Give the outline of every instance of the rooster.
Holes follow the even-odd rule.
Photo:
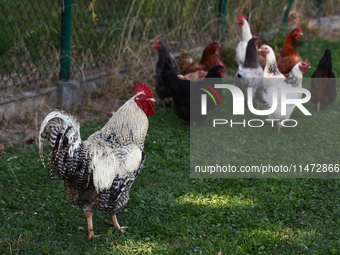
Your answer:
[[[182,75],[184,75],[201,70],[208,71],[215,66],[219,64],[219,53],[218,51],[221,46],[219,42],[218,41],[214,41],[207,45],[204,50],[200,61],[198,62],[194,62],[192,58],[184,51],[182,52],[180,66],[180,70]]]
[[[242,33],[241,40],[238,45],[236,49],[236,59],[239,65],[240,66],[244,64],[246,52],[247,45],[249,40],[253,37],[251,33],[250,27],[247,21],[247,16],[246,16],[243,14],[242,14],[238,16],[238,24],[242,29]]]
[[[157,94],[161,100],[163,104],[164,108],[165,107],[165,103],[164,99],[172,97],[172,95],[170,89],[170,85],[167,73],[170,70],[174,70],[177,74],[181,74],[177,66],[172,59],[172,58],[168,50],[163,43],[160,42],[159,39],[156,39],[153,44],[155,49],[158,53],[158,60],[156,65],[155,76],[155,82],[156,80],[155,89]]]
[[[39,136],[39,154],[44,166],[43,151],[43,141],[47,139],[52,150],[49,157],[48,164],[52,177],[57,173],[67,188],[69,198],[73,204],[83,209],[86,215],[88,227],[88,239],[96,237],[93,230],[92,217],[97,210],[108,212],[112,219],[112,223],[115,230],[119,230],[123,232],[125,227],[120,227],[116,215],[124,206],[129,198],[129,192],[132,184],[142,169],[145,160],[144,143],[148,128],[148,117],[154,114],[154,100],[152,90],[144,84],[138,83],[134,89],[135,95],[122,106],[117,111],[103,128],[93,134],[85,141],[80,140],[79,124],[74,117],[56,109],[47,115],[41,125]]]
[[[281,123],[284,119],[289,119],[295,107],[295,104],[291,104],[287,105],[286,115],[281,115],[281,89],[284,87],[291,87],[302,88],[302,83],[303,73],[306,73],[310,65],[306,59],[304,62],[300,62],[296,64],[286,78],[281,82],[279,82],[269,88],[265,88],[261,86],[256,89],[255,95],[255,99],[258,103],[259,108],[266,110],[272,108],[273,90],[276,89],[278,94],[277,100],[278,99],[277,107],[275,111],[266,118],[270,119],[274,119],[279,120],[277,123],[278,129],[278,133],[280,133]],[[300,99],[302,96],[300,92],[296,92],[294,93],[288,93],[286,98],[293,99]]]
[[[332,66],[331,51],[330,49],[326,49],[324,54],[319,63],[317,68],[314,72],[311,77],[311,101],[317,104],[317,113],[320,109],[320,103],[326,106],[334,102],[337,96],[335,75],[332,70]]]
[[[286,39],[280,54],[276,59],[279,71],[286,77],[288,74],[296,64],[302,61],[302,60],[297,50],[297,45],[296,40],[298,40],[299,39],[302,34],[303,36],[302,30],[298,25],[296,28],[289,33]],[[263,69],[266,63],[265,58],[261,57],[260,56],[260,63]]]
[[[173,97],[173,109],[176,115],[182,119],[186,121],[190,121],[190,119],[194,121],[201,121],[205,119],[207,115],[201,116],[203,115],[190,115],[190,106],[195,105],[195,108],[200,108],[201,100],[201,90],[197,90],[197,94],[194,93],[196,90],[190,94],[190,89],[191,85],[189,80],[184,80],[179,78],[173,71],[169,71],[168,74],[171,82],[171,86]],[[205,78],[221,78],[224,72],[225,68],[223,65],[218,65],[209,70]],[[215,107],[209,99],[207,107],[210,110]],[[199,82],[201,84],[205,84],[204,80]],[[217,91],[220,96],[222,91]],[[215,80],[214,81],[216,83],[220,83]],[[216,90],[221,90],[220,88]]]
[[[279,71],[276,60],[275,55],[273,50],[270,46],[263,44],[258,51],[262,52],[263,56],[264,54],[266,58],[266,64],[264,68],[263,76],[262,85],[264,88],[268,88],[283,80],[284,80],[285,76]]]
[[[257,87],[261,85],[263,73],[263,70],[259,63],[257,49],[259,37],[255,36],[249,40],[246,51],[246,55],[245,59],[244,64],[239,66],[238,70],[235,76],[235,85],[242,89],[246,100],[247,90],[248,87],[252,87],[253,96]]]

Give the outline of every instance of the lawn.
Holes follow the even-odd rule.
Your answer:
[[[102,236],[91,241],[87,240],[87,227],[85,215],[82,210],[72,205],[68,199],[65,188],[60,180],[54,181],[50,179],[48,170],[43,168],[38,155],[38,148],[34,145],[6,147],[5,154],[0,155],[0,254],[7,254],[216,254],[221,251],[225,254],[340,254],[340,200],[340,181],[335,179],[190,179],[189,163],[190,151],[190,126],[175,116],[171,108],[165,109],[157,105],[155,116],[149,117],[150,127],[145,143],[146,159],[144,168],[132,187],[128,204],[117,216],[121,225],[129,227],[125,233],[112,231],[102,218],[108,219],[108,215],[99,211],[94,217],[95,233]],[[306,119],[301,112],[293,112],[294,118],[299,119],[299,126],[294,130],[283,129],[279,137],[276,128],[265,127],[256,131],[258,136],[269,138],[255,145],[250,143],[254,139],[250,129],[225,131],[231,137],[225,148],[230,151],[230,159],[233,163],[242,165],[255,162],[257,155],[263,155],[258,162],[277,164],[282,163],[282,158],[288,163],[292,160],[300,159],[305,163],[318,159],[334,164],[339,163],[339,123],[340,104],[339,98],[333,105],[323,108],[321,113],[316,113],[314,103],[305,104],[314,116]],[[307,58],[313,67],[304,77],[310,77],[326,47],[332,48],[334,72],[340,76],[340,51],[337,42],[329,42],[319,39],[308,42],[301,42],[299,51],[302,58]],[[80,130],[84,139],[104,125],[106,120],[85,123]]]

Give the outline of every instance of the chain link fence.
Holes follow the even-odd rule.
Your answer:
[[[206,31],[205,37],[218,36],[218,29],[213,29],[215,34],[211,34],[211,27],[215,26],[218,21],[219,1],[208,0],[202,1],[187,1],[173,0],[167,1],[142,0],[81,1],[73,0],[72,12],[71,73],[71,78],[82,75],[112,68],[119,55],[128,48],[132,52],[141,41],[147,41],[151,45],[153,38],[160,37],[173,40],[172,49],[179,49],[181,41],[179,39],[184,29],[189,28],[198,31]],[[0,0],[1,21],[0,36],[1,36],[0,51],[2,61],[0,73],[0,92],[2,97],[10,96],[15,90],[30,90],[48,86],[50,83],[59,79],[60,66],[61,26],[63,7],[63,1],[36,1]],[[191,40],[196,40],[202,33],[191,32]],[[184,28],[179,26],[185,22]]]
[[[246,13],[251,21],[252,30],[256,35],[260,31],[268,30],[281,25],[286,1],[215,0],[128,0],[124,1],[116,0],[105,1],[101,0],[73,0],[72,9],[71,66],[71,78],[105,70],[111,70],[118,66],[131,66],[128,61],[132,58],[141,65],[145,62],[146,55],[155,57],[156,53],[151,48],[153,40],[157,38],[164,40],[171,51],[202,46],[216,39],[227,41],[237,40],[239,33],[239,29],[236,24],[237,16],[241,13]],[[0,32],[0,53],[1,57],[0,84],[0,97],[10,96],[17,91],[29,90],[48,87],[50,83],[59,80],[60,67],[61,27],[64,0],[57,1],[47,0],[38,1],[30,0],[0,0],[1,21]],[[295,9],[302,18],[313,16],[317,11],[316,7],[306,0],[294,2]],[[324,8],[336,13],[340,6],[339,0],[324,2]],[[226,15],[220,16],[220,5],[228,3]],[[221,24],[226,24],[226,29],[222,28]],[[226,17],[225,23],[222,21]]]
[[[1,38],[0,47],[0,54],[2,60],[0,74],[0,88],[2,92],[5,89],[14,88],[20,85],[30,86],[32,84],[41,85],[46,78],[50,78],[54,71],[58,65],[58,50],[60,46],[60,31],[61,9],[59,1],[37,2],[39,1],[0,1],[1,20],[0,37]]]

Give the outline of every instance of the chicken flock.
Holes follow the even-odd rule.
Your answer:
[[[144,149],[144,142],[148,129],[148,118],[154,114],[154,97],[151,89],[139,81],[133,91],[135,95],[116,111],[112,117],[103,128],[90,136],[86,141],[82,141],[80,136],[79,125],[76,118],[65,112],[55,110],[48,114],[42,122],[39,134],[39,151],[41,159],[44,165],[43,148],[43,141],[47,140],[51,149],[48,161],[48,167],[53,178],[56,173],[66,186],[70,201],[84,211],[87,219],[89,239],[96,237],[93,230],[92,217],[96,211],[106,211],[112,219],[112,223],[114,230],[125,231],[119,224],[116,215],[128,201],[130,189],[134,181],[141,171],[146,157]],[[296,42],[302,34],[302,29],[298,26],[289,33],[282,48],[280,55],[276,57],[272,48],[264,44],[259,47],[259,37],[252,34],[246,15],[241,14],[238,18],[238,24],[241,29],[241,39],[236,48],[236,60],[239,66],[234,79],[234,84],[242,90],[246,101],[248,88],[252,88],[252,100],[257,103],[257,110],[267,110],[271,108],[273,103],[273,92],[278,94],[278,108],[266,118],[283,120],[289,119],[296,105],[288,105],[286,115],[281,115],[280,102],[281,89],[288,87],[302,88],[302,77],[311,67],[307,59],[303,61],[298,52]],[[179,66],[175,61],[164,43],[157,38],[152,45],[158,53],[158,59],[155,69],[155,90],[164,107],[166,98],[172,98],[172,107],[175,114],[180,118],[186,121],[200,122],[205,120],[206,115],[190,113],[190,107],[201,108],[201,93],[189,92],[194,83],[203,85],[215,92],[221,103],[222,89],[214,89],[209,78],[214,78],[214,84],[220,83],[225,71],[225,65],[220,61],[219,49],[222,45],[217,41],[213,41],[205,47],[199,62],[195,62],[186,51],[182,51]],[[324,54],[312,76],[311,93],[311,101],[317,104],[317,111],[321,110],[319,104],[326,105],[333,103],[337,95],[335,76],[332,70],[331,49],[326,49]],[[208,97],[207,106],[208,111],[212,111],[218,104]],[[301,98],[302,94],[297,92],[290,95],[291,100]],[[278,122],[278,133],[282,123]]]

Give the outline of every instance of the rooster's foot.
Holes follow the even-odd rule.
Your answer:
[[[111,227],[108,229],[113,229],[121,232],[122,233],[126,232],[124,231],[129,227],[125,226],[123,227],[118,228],[120,229],[113,228],[115,227]]]
[[[98,237],[100,235],[94,235],[93,226],[92,220],[93,214],[94,213],[92,213],[88,211],[86,213],[85,211],[88,225],[88,239],[90,239]]]
[[[118,228],[120,229],[116,229],[117,228],[111,227],[113,228],[116,230],[117,230],[123,233],[125,232],[125,229],[129,228],[126,226],[123,227]]]
[[[101,235],[94,235],[94,232],[93,231],[89,231],[88,236],[88,238],[89,240],[100,236]]]
[[[111,215],[112,221],[113,222],[103,219],[106,223],[107,223],[111,225],[112,225],[114,226],[109,229],[112,229],[117,230],[122,232],[123,233],[124,233],[126,228],[128,228],[127,226],[123,227],[120,227],[120,226],[117,220],[116,215]]]

